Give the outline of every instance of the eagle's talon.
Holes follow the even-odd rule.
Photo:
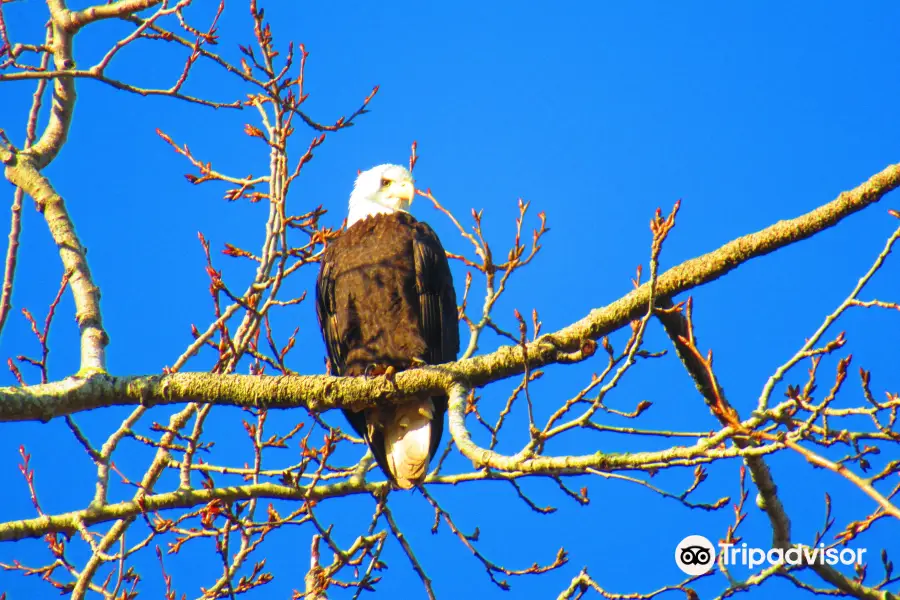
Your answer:
[[[379,366],[375,364],[369,364],[366,368],[362,376],[367,380],[371,378],[376,377],[382,374],[383,369]]]

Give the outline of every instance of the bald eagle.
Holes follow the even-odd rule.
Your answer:
[[[359,174],[350,198],[347,228],[323,253],[316,291],[317,313],[333,375],[349,376],[376,375],[426,364],[438,364],[456,360],[459,349],[458,318],[455,292],[446,254],[436,234],[427,224],[418,221],[407,212],[416,192],[410,171],[399,165],[381,165]],[[422,481],[440,442],[448,398],[425,396],[355,412],[344,409],[344,414],[356,432],[365,439],[380,467],[400,488],[410,489]]]

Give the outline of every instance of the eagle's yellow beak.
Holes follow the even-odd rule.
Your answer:
[[[398,199],[404,201],[406,207],[408,207],[412,202],[415,196],[415,192],[414,183],[411,181],[403,181],[401,182],[395,182],[392,191],[394,196]]]

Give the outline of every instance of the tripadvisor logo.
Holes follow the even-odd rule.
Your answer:
[[[752,569],[767,563],[771,565],[786,564],[794,566],[808,564],[831,565],[861,565],[867,549],[841,548],[827,547],[821,542],[818,547],[796,546],[788,549],[774,548],[767,550],[751,547],[744,543],[739,546],[729,543],[719,543],[719,558],[724,565],[742,565]],[[675,560],[678,567],[685,573],[692,576],[702,575],[712,569],[716,561],[717,553],[715,547],[707,538],[697,535],[690,535],[682,540],[675,549]]]
[[[724,565],[737,564],[745,565],[752,569],[767,562],[772,565],[785,564],[795,566],[807,564],[814,565],[861,565],[863,561],[863,556],[868,549],[862,548],[844,548],[826,547],[824,543],[820,543],[818,547],[796,546],[784,550],[780,548],[772,548],[767,551],[759,548],[749,547],[743,542],[739,547],[732,544],[720,544]]]
[[[692,576],[697,576],[706,573],[711,570],[714,564],[716,554],[714,546],[708,539],[703,536],[697,535],[690,535],[682,540],[677,546],[675,550],[675,560],[678,567],[685,573]]]

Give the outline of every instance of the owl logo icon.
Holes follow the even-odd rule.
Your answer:
[[[711,570],[715,563],[716,551],[712,543],[705,536],[691,535],[682,540],[675,549],[675,561],[677,566],[686,574],[693,576],[701,575]]]

